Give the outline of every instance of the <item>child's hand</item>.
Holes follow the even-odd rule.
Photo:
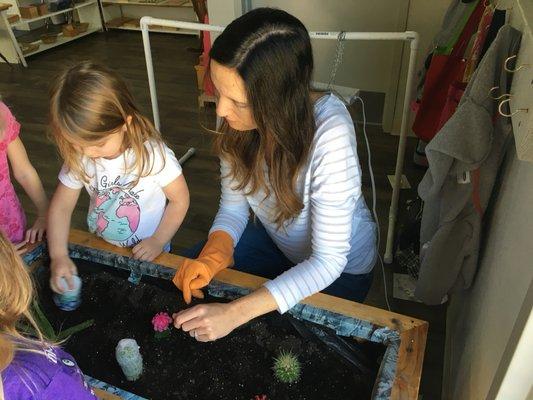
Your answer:
[[[134,246],[132,250],[133,254],[133,258],[143,261],[151,261],[155,259],[159,255],[163,252],[164,243],[162,243],[152,236],[143,240],[135,246]]]
[[[77,268],[68,255],[66,255],[58,258],[52,259],[50,264],[51,270],[50,286],[53,291],[57,293],[63,293],[64,286],[61,281],[63,277],[67,282],[69,289],[73,289],[74,285],[72,280],[72,276],[77,274]]]
[[[27,230],[25,240],[29,243],[34,243],[43,239],[44,234],[46,230],[46,217],[42,216],[36,219],[32,227]]]
[[[26,247],[27,241],[25,240],[21,242],[13,245],[18,255],[20,255],[24,254],[27,250]]]

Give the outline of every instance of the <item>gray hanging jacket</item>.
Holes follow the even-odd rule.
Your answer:
[[[472,77],[454,114],[425,148],[429,167],[418,188],[418,193],[425,202],[421,224],[420,251],[421,263],[415,296],[428,305],[440,304],[446,300],[446,295],[452,291],[468,289],[471,284],[477,267],[484,211],[488,205],[494,184],[512,128],[510,119],[499,116],[497,109],[499,103],[488,94],[492,87],[499,86],[496,95],[509,93],[511,76],[502,68],[506,58],[518,53],[521,33],[509,25],[505,25],[500,30]]]

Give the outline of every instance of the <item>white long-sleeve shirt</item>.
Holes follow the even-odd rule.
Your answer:
[[[283,313],[305,298],[328,287],[343,273],[362,274],[371,272],[377,256],[376,241],[376,227],[361,192],[361,169],[358,160],[356,138],[352,119],[344,104],[331,93],[320,98],[314,105],[316,130],[308,162],[301,171],[297,183],[297,190],[303,201],[304,207],[298,216],[284,224],[284,229],[278,229],[273,220],[273,212],[276,203],[273,192],[266,200],[263,191],[247,196],[243,192],[232,188],[235,184],[228,175],[229,165],[221,160],[221,174],[222,178],[220,207],[210,232],[222,230],[228,233],[237,244],[248,222],[251,208],[277,246],[296,265],[264,285],[277,301],[278,310]]]

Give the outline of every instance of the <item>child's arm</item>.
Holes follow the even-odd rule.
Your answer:
[[[51,262],[51,276],[50,283],[52,290],[58,293],[64,292],[61,283],[61,278],[66,278],[69,288],[72,288],[72,275],[77,274],[77,268],[68,255],[68,240],[72,213],[79,197],[81,189],[73,189],[69,188],[60,182],[52,198],[48,214],[48,245]]]
[[[35,169],[28,158],[25,148],[21,140],[18,137],[10,143],[7,148],[7,154],[13,171],[13,175],[17,182],[21,185],[36,207],[37,211],[37,218],[32,228],[28,229],[25,238],[26,242],[34,243],[36,240],[41,241],[46,228],[46,216],[48,205],[48,200],[41,181]]]
[[[184,219],[189,206],[189,191],[184,176],[180,176],[163,188],[163,190],[169,202],[166,207],[161,221],[157,229],[151,237],[147,238],[136,245],[132,250],[134,258],[145,261],[151,261],[157,257],[163,251],[163,247],[170,241],[182,223]]]

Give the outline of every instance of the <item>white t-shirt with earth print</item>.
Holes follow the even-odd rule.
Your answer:
[[[131,247],[154,234],[162,218],[166,205],[166,197],[162,189],[172,182],[182,174],[182,169],[173,151],[163,144],[163,153],[155,142],[146,142],[145,146],[151,151],[152,173],[145,177],[140,178],[137,184],[130,188],[129,184],[137,179],[136,173],[125,173],[126,166],[133,165],[135,154],[130,148],[114,159],[99,158],[94,160],[84,156],[82,162],[85,170],[90,178],[89,182],[85,183],[76,177],[64,164],[59,174],[59,179],[62,184],[73,189],[81,189],[84,185],[90,197],[87,219],[89,231],[101,237],[109,243],[123,247]]]

